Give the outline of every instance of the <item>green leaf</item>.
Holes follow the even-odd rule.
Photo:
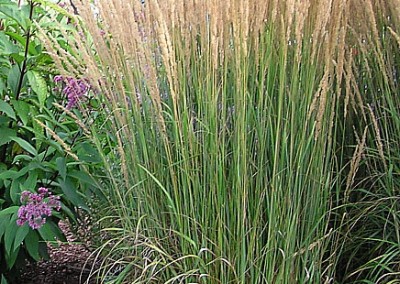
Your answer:
[[[38,154],[36,150],[30,143],[26,141],[21,138],[17,137],[12,137],[11,140],[13,140],[15,142],[25,150],[35,156]]]
[[[9,117],[15,120],[16,120],[16,116],[14,111],[12,107],[6,102],[4,100],[0,100],[0,111],[4,113]]]
[[[16,113],[20,118],[23,124],[26,125],[27,125],[30,119],[30,105],[27,103],[23,101],[12,100],[12,103],[16,112]]]
[[[17,217],[15,212],[14,215],[10,220],[5,232],[4,237],[4,246],[6,251],[10,256],[14,250],[12,248],[16,234],[18,229],[18,225],[16,223]]]
[[[0,139],[0,146],[10,142],[12,139],[12,138],[17,136],[17,133],[15,129],[11,129],[6,127],[0,127],[0,134],[1,132]]]
[[[18,203],[19,198],[20,200],[21,186],[22,182],[24,179],[24,177],[18,177],[20,178],[13,179],[11,183],[11,186],[9,190],[11,199],[12,200],[14,204]]]
[[[39,247],[39,237],[37,232],[33,230],[29,230],[27,235],[24,241],[25,245],[25,247],[31,257],[36,261],[40,260]]]
[[[18,33],[12,32],[6,32],[5,34],[9,36],[11,38],[15,40],[21,44],[21,46],[26,46],[26,37],[25,37]],[[37,53],[36,49],[35,48],[32,43],[33,42],[30,42],[28,48],[29,54],[32,55],[36,55]]]
[[[18,6],[15,2],[8,0],[1,0],[0,3],[0,15],[3,14],[8,18],[12,19],[26,31],[28,28],[30,24],[29,15],[29,8],[27,5],[23,5],[20,9]]]
[[[67,169],[66,168],[66,161],[65,157],[58,157],[56,160],[57,169],[59,172],[62,179],[65,180],[66,176]]]
[[[36,138],[42,137],[43,135],[43,127],[34,119],[33,118],[32,123],[35,135]],[[37,117],[38,113],[37,109],[35,106],[31,106],[30,111],[32,117]],[[41,139],[36,139],[36,146],[38,150],[39,149],[42,143]]]
[[[19,206],[12,206],[10,207],[9,207],[5,209],[0,211],[0,217],[13,214],[17,212],[19,208]]]
[[[67,177],[65,180],[63,180],[59,178],[58,181],[62,190],[66,197],[74,206],[81,207],[86,210],[88,210],[88,209],[85,203],[79,194],[76,187],[75,187],[70,178]]]
[[[57,239],[63,242],[67,241],[61,230],[51,221],[47,221],[42,227],[37,230],[42,238],[47,242],[49,242],[53,245],[57,247],[58,247],[58,244]]]
[[[21,74],[21,72],[18,65],[15,64],[10,70],[7,79],[7,85],[10,90],[11,90],[13,95],[16,96],[18,91],[18,87]]]
[[[2,275],[1,278],[1,284],[8,284],[8,283],[4,275]]]
[[[36,188],[37,183],[38,179],[38,172],[34,170],[29,172],[28,177],[21,187],[22,187],[21,190],[33,189]]]
[[[40,108],[42,108],[45,106],[45,102],[47,98],[49,95],[46,82],[44,78],[37,72],[33,71],[28,71],[27,73],[27,77],[30,85],[38,97]]]
[[[9,223],[10,217],[11,216],[6,217],[8,216],[4,216],[0,218],[0,241]]]
[[[5,89],[6,91],[6,87],[4,82],[0,77],[0,94],[2,94]],[[1,61],[0,63],[1,65]]]
[[[3,32],[0,32],[0,50],[2,50],[1,55],[8,56],[11,54],[15,54],[20,52],[20,48],[14,44],[12,42],[8,36]]]
[[[23,226],[19,226],[16,233],[13,245],[14,250],[18,248],[22,243],[22,242],[25,238],[30,230],[28,224],[24,224]]]

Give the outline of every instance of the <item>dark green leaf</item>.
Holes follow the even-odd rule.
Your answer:
[[[62,190],[66,197],[74,206],[81,207],[84,209],[88,210],[88,209],[85,203],[79,194],[76,187],[75,187],[70,178],[66,177],[65,181],[59,178],[58,181]]]
[[[10,142],[12,139],[12,138],[17,136],[17,133],[15,129],[11,129],[6,127],[0,127],[0,134],[1,132],[0,139],[0,146]]]
[[[9,223],[10,217],[11,216],[2,216],[0,219],[0,241]]]
[[[15,142],[25,150],[35,156],[38,154],[36,150],[30,143],[26,141],[21,138],[17,137],[12,137],[11,139]]]
[[[65,180],[66,176],[67,169],[66,168],[66,161],[65,157],[58,157],[56,160],[57,170],[58,170],[60,175],[63,180]]]
[[[18,65],[12,65],[14,66],[10,69],[7,80],[7,85],[9,89],[11,89],[13,95],[16,96],[18,91],[18,87],[21,74],[21,72]]]
[[[40,260],[39,247],[39,237],[37,232],[33,230],[29,230],[28,234],[24,240],[25,246],[30,256],[36,261]]]
[[[16,116],[14,111],[12,107],[6,102],[4,100],[0,100],[0,111],[4,113],[9,117],[15,120],[16,120]]]
[[[4,237],[4,246],[7,253],[9,253],[10,256],[14,250],[13,247],[13,245],[17,230],[18,230],[18,226],[16,223],[17,217],[15,212],[14,215],[10,220],[5,232]]]
[[[35,170],[31,171],[30,170],[28,177],[24,183],[23,184],[21,190],[27,190],[36,188],[37,183],[38,179],[38,172]]]
[[[14,250],[18,248],[22,243],[22,242],[25,238],[27,235],[29,231],[29,227],[28,224],[24,224],[23,226],[18,227],[15,237],[13,246]]]
[[[23,101],[20,101],[12,100],[12,103],[16,112],[16,113],[20,118],[23,124],[26,125],[27,125],[30,118],[30,105],[27,103]]]

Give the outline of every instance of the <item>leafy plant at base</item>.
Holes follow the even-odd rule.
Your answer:
[[[85,198],[92,195],[97,183],[88,172],[88,168],[95,169],[99,161],[95,149],[88,141],[82,128],[86,122],[79,108],[67,111],[62,105],[66,106],[66,98],[53,82],[54,66],[52,58],[46,53],[43,45],[36,36],[38,27],[32,23],[36,22],[42,29],[48,30],[61,41],[68,40],[54,30],[54,19],[67,26],[67,15],[50,13],[34,1],[20,6],[13,1],[1,0],[0,5],[0,125],[0,273],[5,280],[4,273],[11,277],[20,268],[26,258],[36,261],[42,258],[48,258],[46,242],[57,246],[57,241],[67,241],[58,226],[58,221],[67,217],[73,222],[77,221],[77,208],[88,210]],[[18,210],[21,205],[20,196],[23,191],[35,192],[38,187],[48,187],[54,193],[61,196],[61,212],[53,214],[40,229],[34,230],[25,225],[21,227],[17,226]],[[57,102],[62,106],[57,106]]]

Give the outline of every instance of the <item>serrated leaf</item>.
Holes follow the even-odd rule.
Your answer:
[[[45,106],[45,102],[49,94],[48,93],[47,86],[46,82],[43,77],[41,77],[39,73],[34,71],[28,71],[27,73],[27,77],[30,85],[32,89],[36,94],[38,97],[40,108],[42,108]]]
[[[38,154],[36,150],[30,143],[26,141],[21,138],[17,137],[12,137],[11,140],[12,140],[18,144],[20,146],[26,151],[30,153],[35,156]]]
[[[6,102],[4,100],[0,100],[0,111],[4,113],[9,117],[15,120],[16,120],[16,116],[14,111],[12,107]]]

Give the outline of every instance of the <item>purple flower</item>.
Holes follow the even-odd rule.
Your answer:
[[[37,194],[26,191],[22,192],[20,200],[23,205],[19,208],[18,213],[17,225],[20,226],[24,225],[26,223],[33,229],[38,229],[44,225],[46,221],[46,217],[52,216],[52,211],[54,208],[58,212],[61,208],[60,197],[52,195],[52,193],[46,188],[40,187]]]
[[[78,79],[70,77],[65,77],[61,75],[58,75],[54,77],[54,83],[58,83],[63,81],[65,84],[64,90],[63,88],[62,93],[66,96],[68,101],[67,105],[67,109],[70,109],[76,106],[80,100],[82,100],[84,97],[88,92],[91,87],[87,79]]]

